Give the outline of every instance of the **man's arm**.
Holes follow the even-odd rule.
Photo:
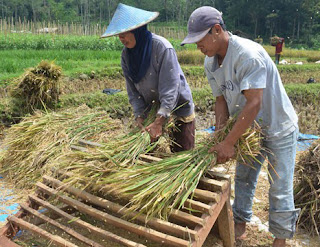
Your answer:
[[[235,155],[235,151],[234,146],[238,140],[248,127],[249,128],[255,119],[261,107],[263,93],[263,89],[250,89],[248,90],[244,90],[243,93],[246,99],[246,103],[243,109],[239,115],[235,124],[230,132],[225,139],[225,140],[211,148],[208,152],[217,152],[218,157],[217,158],[217,163],[223,163],[227,161]]]
[[[227,103],[224,97],[225,96],[218,96],[217,98],[216,96],[215,111],[215,116],[216,122],[215,127],[216,125],[216,131],[220,130],[225,124],[229,117],[229,115]]]

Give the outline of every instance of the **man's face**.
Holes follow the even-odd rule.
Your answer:
[[[119,34],[119,38],[121,42],[122,42],[125,47],[130,48],[130,49],[135,47],[136,44],[136,40],[134,34],[131,32],[127,32]]]
[[[201,52],[209,57],[215,56],[217,53],[219,46],[218,47],[217,33],[211,33],[207,33],[201,40],[196,43],[199,50],[201,50]],[[212,28],[212,31],[214,32],[214,28]]]

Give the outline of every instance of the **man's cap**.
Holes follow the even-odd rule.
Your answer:
[[[194,10],[190,17],[188,21],[188,34],[182,42],[181,45],[195,43],[201,40],[209,31],[212,27],[216,24],[224,25],[221,12],[214,8],[209,6],[204,6]]]
[[[158,17],[159,13],[160,12],[152,12],[133,7],[123,4],[119,3],[118,7],[117,8],[109,25],[104,33],[101,37],[102,38],[110,37],[116,35],[129,31],[133,30],[142,26],[145,25],[153,20]]]

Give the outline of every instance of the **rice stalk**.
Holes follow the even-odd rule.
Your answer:
[[[52,107],[58,102],[60,93],[59,90],[60,79],[62,72],[61,68],[53,63],[55,62],[41,61],[36,67],[31,69],[27,70],[20,80],[15,86],[11,92],[11,94],[15,100],[15,103],[21,105],[31,113],[37,109],[44,109]]]
[[[208,169],[216,164],[216,154],[209,154],[208,151],[214,145],[222,141],[231,129],[236,119],[230,119],[225,128],[207,139],[202,141],[195,149],[178,153],[174,156],[166,158],[158,162],[147,164],[136,164],[129,168],[122,169],[104,178],[99,182],[102,189],[118,195],[120,197],[130,197],[129,209],[133,211],[138,211],[142,214],[146,214],[149,217],[157,217],[167,219],[172,210],[176,208],[179,209],[184,207],[184,203],[188,198],[193,196],[193,193],[198,184],[201,177],[205,174]],[[261,147],[260,144],[261,139],[260,134],[260,130],[256,126],[247,130],[239,140],[236,146],[236,158],[242,160],[249,160],[260,154]]]
[[[1,168],[1,173],[6,173],[8,178],[12,180],[14,185],[19,188],[31,188],[42,176],[50,170],[49,164],[51,160],[70,150],[70,143],[81,138],[88,138],[97,139],[100,133],[104,134],[105,132],[109,133],[113,130],[117,130],[120,126],[119,122],[108,117],[106,111],[100,111],[92,110],[85,106],[60,112],[45,113],[38,111],[32,116],[27,117],[20,123],[12,126],[8,131],[3,142],[6,146],[4,151],[1,156],[0,162]],[[58,167],[59,163],[54,165]]]
[[[101,189],[101,181],[106,177],[115,172],[117,172],[124,168],[135,166],[135,162],[139,155],[149,153],[155,150],[159,143],[165,142],[165,140],[169,138],[162,136],[156,141],[152,143],[148,132],[143,132],[137,127],[130,132],[119,136],[105,143],[100,143],[102,147],[90,148],[86,153],[80,152],[73,152],[60,157],[53,162],[60,164],[60,168],[73,173],[75,175],[64,180],[65,183],[84,189],[84,185],[92,191],[96,191]],[[153,105],[148,115],[143,124],[145,128],[155,120],[157,111],[157,105]],[[172,126],[172,122],[169,120],[164,128],[167,132]]]
[[[294,187],[294,193],[295,203],[297,207],[301,207],[302,209],[298,219],[298,227],[299,227],[309,232],[310,235],[315,235],[320,236],[319,231],[320,233],[320,141],[316,141],[308,150],[301,155],[297,164],[296,165]]]

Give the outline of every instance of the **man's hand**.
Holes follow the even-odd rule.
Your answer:
[[[225,141],[223,141],[221,142],[209,149],[209,153],[217,152],[217,164],[221,164],[226,162],[233,158],[235,154],[235,150],[234,145],[231,144]]]
[[[150,125],[146,127],[146,130],[149,134],[152,142],[156,141],[162,134],[162,127],[165,121],[165,118],[162,116],[157,116],[157,117],[154,122],[150,124]]]
[[[141,117],[137,117],[136,120],[136,125],[143,131],[145,131],[145,129],[143,125],[144,119]]]

